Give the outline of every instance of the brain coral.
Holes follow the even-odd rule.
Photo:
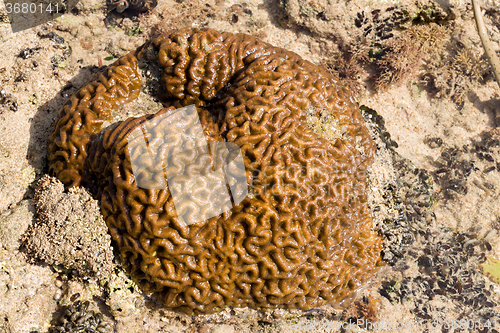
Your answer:
[[[130,274],[145,290],[152,292],[168,307],[191,313],[211,313],[225,306],[276,307],[310,309],[327,303],[338,304],[351,297],[354,291],[370,278],[383,263],[380,257],[382,241],[371,229],[372,221],[366,198],[366,170],[372,159],[375,148],[358,109],[350,94],[341,88],[337,78],[295,54],[243,34],[219,33],[213,30],[188,29],[163,35],[120,59],[72,96],[60,111],[48,148],[49,170],[68,186],[83,185],[95,190],[100,199],[102,212],[113,239],[119,247],[122,261]],[[142,67],[156,64],[159,74],[156,96],[166,106],[157,114],[170,114],[177,107],[195,104],[207,142],[231,142],[239,146],[243,156],[249,193],[245,199],[226,212],[198,223],[188,225],[178,218],[169,188],[157,189],[140,188],[133,176],[128,141],[132,131],[158,115],[131,118],[102,129],[104,122],[111,120],[111,111],[136,98],[145,87]],[[213,167],[213,162],[185,156],[200,167]],[[176,134],[173,129],[165,137]]]

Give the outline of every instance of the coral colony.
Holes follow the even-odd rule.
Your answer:
[[[56,176],[67,186],[87,186],[100,200],[102,213],[120,253],[122,262],[139,286],[155,295],[165,306],[188,313],[212,313],[228,305],[257,308],[293,308],[308,309],[325,304],[341,305],[385,263],[381,260],[382,240],[371,230],[372,218],[368,207],[366,189],[366,170],[373,158],[375,147],[351,93],[340,86],[338,78],[293,53],[243,34],[219,33],[213,30],[187,29],[160,36],[120,59],[106,69],[93,81],[81,88],[61,110],[49,142],[48,155],[50,173]],[[102,123],[112,120],[111,111],[147,92],[140,63],[156,64],[160,89],[152,89],[165,108],[156,113],[119,122],[103,129]]]

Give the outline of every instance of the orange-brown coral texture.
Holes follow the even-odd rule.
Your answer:
[[[119,247],[122,261],[133,278],[146,290],[153,291],[166,306],[190,313],[211,313],[225,306],[276,307],[309,309],[326,303],[337,304],[352,296],[353,292],[371,277],[381,264],[381,239],[370,230],[372,222],[366,195],[366,168],[371,162],[375,148],[351,95],[340,87],[337,78],[291,52],[275,47],[244,34],[219,33],[213,30],[195,30],[189,29],[163,35],[113,64],[94,81],[79,90],[61,110],[49,143],[48,156],[50,172],[58,177],[67,185],[84,185],[98,189],[102,211],[113,239]],[[177,106],[196,104],[207,141],[224,141],[236,143],[243,153],[250,194],[241,202],[223,214],[188,226],[178,219],[169,189],[140,189],[134,179],[126,140],[133,129],[154,115],[128,119],[100,133],[102,122],[110,117],[110,110],[138,96],[141,82],[137,61],[152,50],[162,70],[161,79],[163,90],[159,98],[167,104]],[[338,128],[338,138],[327,140],[307,127],[307,117],[325,117]],[[207,167],[204,161],[190,160],[192,164]],[[171,107],[161,110],[161,114],[173,112]]]

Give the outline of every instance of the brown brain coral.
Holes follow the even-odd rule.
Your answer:
[[[62,109],[49,142],[48,157],[50,171],[69,186],[85,185],[99,192],[101,209],[113,239],[119,247],[123,263],[133,278],[146,290],[154,292],[166,306],[187,312],[204,313],[214,312],[224,306],[279,307],[308,309],[328,303],[337,304],[348,298],[383,264],[380,257],[382,241],[371,229],[371,216],[367,205],[365,171],[372,159],[375,148],[356,105],[348,93],[341,88],[337,78],[291,52],[270,45],[247,35],[190,29],[163,35],[117,61],[91,82],[78,91]],[[151,189],[140,188],[134,178],[128,142],[134,130],[158,116],[172,114],[174,107],[195,104],[208,142],[231,142],[241,147],[250,194],[230,210],[201,222],[189,225],[179,219],[169,188]],[[111,110],[137,97],[141,89],[141,77],[138,63],[159,63],[161,84],[157,96],[167,107],[157,114],[128,119],[101,131],[101,124],[110,119]],[[186,153],[180,168],[184,170],[213,168],[215,161]],[[173,128],[155,147],[161,152],[169,140],[178,136]]]

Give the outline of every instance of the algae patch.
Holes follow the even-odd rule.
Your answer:
[[[483,274],[489,278],[492,281],[496,283],[500,283],[500,260],[490,257],[486,257],[486,261],[479,266],[481,266],[483,270]]]

